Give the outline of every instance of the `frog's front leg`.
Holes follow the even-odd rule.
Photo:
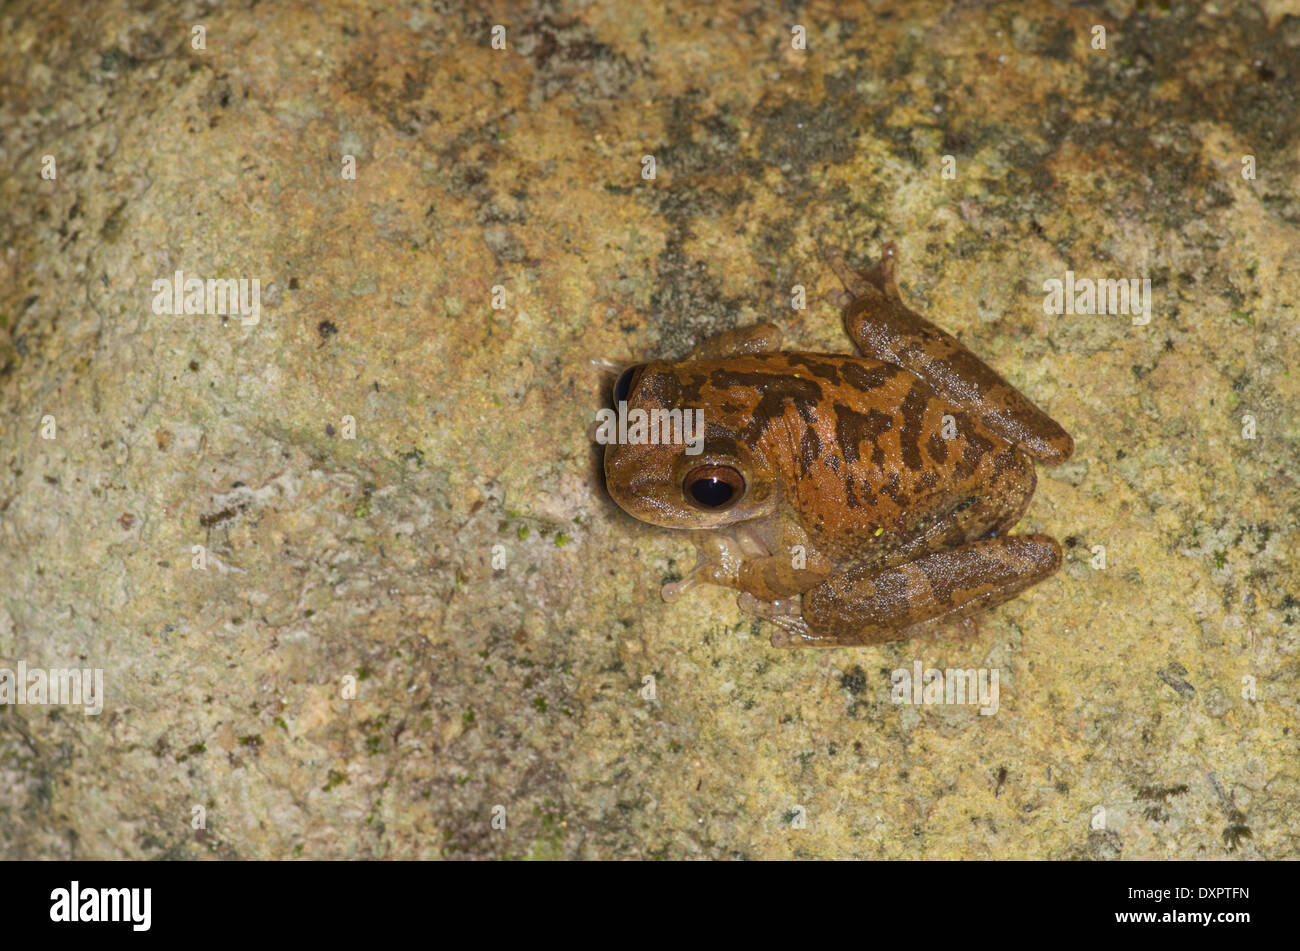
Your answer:
[[[901,300],[895,280],[897,249],[890,243],[876,266],[861,275],[848,270],[835,250],[826,252],[828,262],[855,296],[844,312],[845,329],[864,354],[908,370],[925,381],[944,398],[978,415],[990,429],[1017,445],[1044,464],[1055,465],[1066,461],[1073,452],[1073,441],[1069,433],[952,336],[907,307]]]
[[[697,564],[678,581],[666,583],[661,588],[661,595],[665,601],[673,601],[692,588],[702,583],[733,587],[739,586],[749,559],[766,559],[770,554],[765,545],[743,524],[726,531],[710,532],[703,531],[694,533],[693,540],[697,548]]]
[[[782,331],[775,325],[766,321],[753,325],[720,332],[700,341],[690,353],[688,359],[697,360],[721,359],[725,357],[774,352],[780,349],[782,338]]]
[[[698,533],[695,540],[699,554],[697,564],[680,580],[663,585],[660,591],[665,601],[671,601],[702,582],[733,588],[743,592],[740,603],[742,610],[766,616],[765,611],[792,612],[798,614],[798,593],[820,584],[828,578],[829,572],[816,554],[811,557],[807,567],[795,568],[788,553],[772,554],[765,543],[745,525],[738,525],[724,532]],[[748,608],[749,598],[760,608]]]
[[[929,553],[893,568],[852,567],[803,594],[800,615],[795,617],[789,604],[761,605],[751,599],[746,608],[777,624],[782,630],[772,636],[773,647],[818,647],[861,646],[907,639],[934,625],[954,621],[1003,602],[1055,572],[1062,562],[1059,544],[1049,536],[1034,534],[980,539],[954,549]]]

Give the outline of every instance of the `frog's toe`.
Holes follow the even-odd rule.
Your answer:
[[[773,647],[791,647],[807,645],[815,639],[806,621],[800,616],[776,616],[768,619],[779,628],[769,639]]]
[[[843,250],[837,245],[823,243],[821,247],[823,258],[839,280],[843,284],[851,299],[866,293],[870,286],[870,282],[864,277],[849,267],[845,259]]]
[[[786,617],[797,617],[801,615],[801,603],[800,598],[764,601],[746,591],[740,595],[737,602],[739,607],[743,612],[755,615],[770,620]]]
[[[661,597],[666,602],[676,601],[683,594],[698,583],[698,576],[693,573],[677,581],[665,583],[661,587]]]

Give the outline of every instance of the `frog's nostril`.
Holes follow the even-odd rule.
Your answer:
[[[744,495],[745,485],[743,477],[736,469],[726,466],[703,466],[691,471],[687,476],[683,484],[686,495],[699,507],[711,510],[721,510],[737,502]]]

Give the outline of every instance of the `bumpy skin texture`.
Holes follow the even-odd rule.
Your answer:
[[[895,641],[998,604],[1059,569],[1061,557],[1056,541],[1044,535],[1007,536],[1028,505],[1036,484],[1033,460],[1052,465],[1068,460],[1074,446],[1068,434],[960,343],[903,305],[894,278],[896,250],[888,245],[880,262],[863,275],[848,271],[834,251],[827,258],[853,296],[844,311],[845,328],[863,356],[779,352],[780,330],[767,323],[706,339],[681,363],[647,363],[629,375],[628,409],[701,409],[706,423],[703,453],[688,456],[682,444],[610,444],[605,455],[606,482],[613,499],[633,516],[663,527],[694,529],[701,561],[683,581],[664,586],[667,600],[700,581],[741,590],[740,607],[777,624],[774,646],[832,647]],[[689,474],[712,465],[740,472],[745,488],[739,500],[717,511],[698,504],[682,484]]]

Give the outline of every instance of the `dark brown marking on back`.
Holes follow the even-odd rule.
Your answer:
[[[994,449],[994,444],[977,433],[972,419],[964,413],[957,416],[958,428],[963,437],[964,445],[962,454],[955,464],[955,469],[959,479],[969,478],[978,467],[983,457]]]
[[[901,509],[906,509],[910,503],[910,499],[908,495],[901,490],[899,477],[897,471],[890,473],[889,479],[881,488],[882,493],[889,497]]]
[[[734,459],[740,459],[740,452],[737,443],[722,427],[718,427],[719,431],[715,434],[708,431],[707,426],[703,450],[703,454],[713,456],[722,456]]]
[[[896,368],[887,364],[882,364],[868,369],[857,363],[846,362],[841,369],[845,382],[849,385],[863,392],[868,392],[881,386],[890,380],[900,371]]]
[[[787,401],[793,404],[805,424],[812,425],[816,414],[816,408],[822,398],[822,388],[811,379],[796,378],[786,373],[745,372],[716,368],[710,374],[709,383],[718,389],[751,388],[761,394],[750,421],[739,434],[740,439],[753,446],[765,435],[772,420],[784,415]]]
[[[854,478],[851,472],[846,475],[845,490],[845,503],[848,508],[858,508],[862,506],[854,490]]]
[[[932,393],[922,381],[915,381],[900,404],[899,413],[902,418],[902,428],[900,434],[900,445],[903,463],[913,472],[920,471],[924,465],[920,449],[920,443],[924,427],[924,415]]]
[[[861,457],[860,444],[865,439],[870,438],[873,449],[873,461],[883,465],[884,457],[883,450],[879,447],[877,437],[892,428],[892,417],[872,407],[865,415],[837,402],[833,406],[836,419],[836,439],[846,461],[850,464],[858,462]]]
[[[930,457],[938,464],[942,464],[946,461],[948,454],[947,440],[943,438],[941,434],[933,432],[927,441],[927,447]]]
[[[807,374],[835,386],[840,385],[840,370],[834,363],[816,359],[810,355],[804,354],[788,354],[788,361],[791,367],[803,370]]]
[[[805,428],[800,444],[800,464],[801,468],[800,477],[807,476],[812,464],[817,461],[821,451],[821,441],[814,427],[810,425]]]

